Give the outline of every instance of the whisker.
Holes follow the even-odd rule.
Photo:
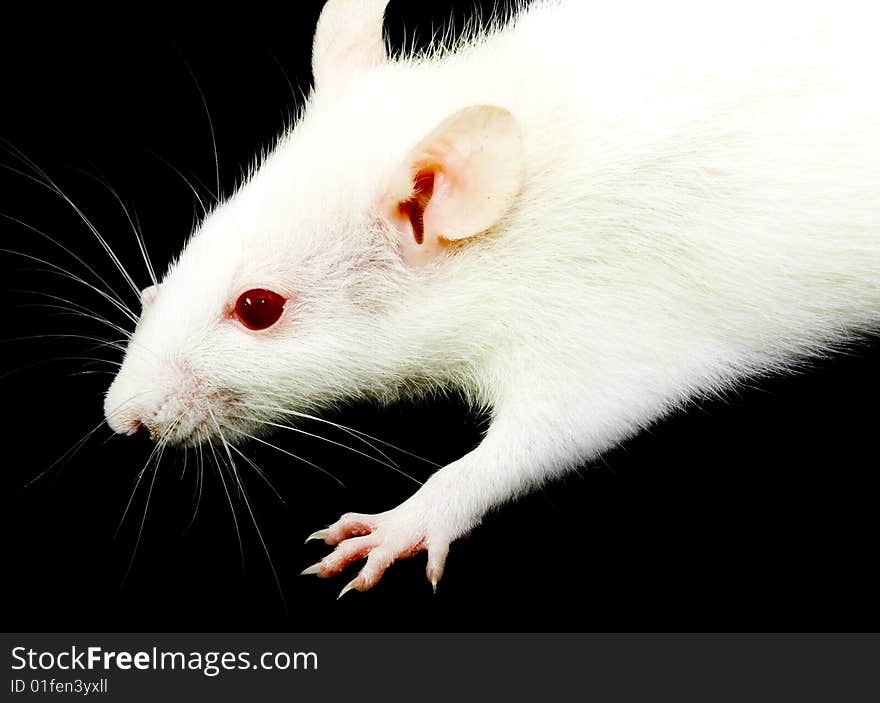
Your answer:
[[[240,455],[255,471],[264,481],[270,488],[282,504],[287,504],[274,485],[268,478],[263,470],[253,461],[234,445],[230,445],[230,448]]]
[[[22,304],[21,307],[43,307],[54,309],[68,310],[72,314],[77,314],[105,324],[122,334],[126,339],[116,341],[120,343],[132,344],[158,358],[158,354],[138,340],[134,338],[133,333],[110,321],[96,314],[91,314],[89,310],[83,306],[72,302],[58,296],[38,291],[15,289],[19,292],[24,292],[62,301],[78,307],[79,309],[47,304]],[[127,348],[123,347],[120,350],[124,352]],[[80,312],[81,309],[86,312]]]
[[[187,466],[188,460],[188,448],[185,444],[183,448],[184,449],[183,464],[179,480],[183,479],[186,473]]]
[[[4,248],[0,248],[0,252],[22,257],[50,267],[51,271],[45,271],[72,280],[85,286],[92,290],[109,302],[121,312],[135,324],[138,322],[138,317],[131,311],[129,307],[104,291],[78,276],[53,263],[35,256],[15,250]]]
[[[95,237],[135,294],[139,298],[140,290],[110,245],[84,213],[36,163],[31,160],[19,149],[0,136],[0,140],[4,143],[20,161],[30,168],[44,180],[37,178],[27,173],[4,164],[0,164],[4,168],[20,175],[46,188],[57,195],[70,206],[73,211],[78,215],[87,228]]]
[[[332,439],[291,426],[260,419],[240,417],[237,419],[248,420],[252,420],[262,424],[299,433],[334,445],[343,448],[388,468],[407,478],[417,484],[422,486],[422,482],[417,479],[396,466],[350,446]]]
[[[197,451],[196,458],[196,466],[197,470],[196,479],[196,485],[194,491],[193,499],[195,503],[192,517],[183,532],[185,534],[189,531],[194,523],[200,506],[202,495],[204,471],[203,440],[199,435],[199,440],[196,446]]]
[[[45,309],[59,310],[66,314],[71,315],[78,316],[99,322],[118,332],[128,339],[132,336],[131,332],[102,316],[95,313],[84,306],[78,304],[55,295],[39,291],[23,289],[14,289],[14,292],[44,297],[65,303],[65,305],[61,305],[46,303],[22,303],[19,307],[37,307]]]
[[[287,607],[282,586],[270,553],[250,503],[245,486],[235,466],[230,447],[223,434],[219,424],[213,414],[211,415],[219,436],[228,456],[233,475],[238,483],[242,498],[254,526],[273,575],[278,591],[286,612]]]
[[[276,408],[239,403],[239,407],[269,411],[311,420],[334,427],[358,440],[375,451],[393,465],[397,466],[396,462],[384,452],[366,439],[362,437],[346,426],[315,416],[310,415],[296,411],[280,408]]]
[[[115,539],[118,535],[124,523],[138,488],[143,477],[146,473],[151,462],[156,455],[160,450],[162,441],[166,439],[174,428],[175,425],[170,427],[162,434],[153,447],[137,477],[136,481],[117,528],[114,534]],[[129,400],[133,399],[138,396],[132,396]]]
[[[187,69],[199,95],[208,123],[211,139],[214,158],[215,174],[216,183],[215,200],[219,202],[221,195],[221,190],[219,166],[219,159],[217,147],[216,136],[212,118],[208,106],[207,101],[193,70],[181,53],[181,58]]]
[[[290,415],[332,426],[351,435],[375,450],[388,460],[397,465],[388,455],[370,443],[375,442],[437,468],[442,468],[442,465],[405,449],[390,442],[386,441],[362,431],[324,418],[299,411],[292,410],[278,406],[260,406],[252,404],[239,403],[239,406],[249,408]]]
[[[113,287],[88,264],[79,256],[63,244],[45,232],[24,221],[1,212],[0,216],[25,228],[50,242],[61,249],[75,260],[97,279],[118,302],[130,312],[132,312],[125,303],[122,297],[117,294]]]
[[[120,531],[124,524],[131,506],[141,482],[148,469],[149,466],[153,459],[159,451],[160,447],[158,441],[153,447],[149,455],[142,468],[138,473],[137,477],[129,498],[123,511],[120,521],[114,534],[114,538],[118,537]]]
[[[52,340],[75,339],[96,342],[97,346],[87,350],[92,351],[99,348],[108,347],[122,351],[126,350],[124,344],[125,340],[108,340],[101,338],[87,335],[67,333],[63,334],[42,334],[13,337],[2,340],[0,342],[15,342],[45,340],[48,339]]]
[[[84,319],[88,319],[105,324],[115,331],[124,334],[122,342],[129,342],[132,334],[100,316],[85,313],[75,308],[65,306],[41,303],[31,303],[16,306],[22,308],[36,308],[44,310],[58,311],[50,313],[58,317],[79,317]]]
[[[83,361],[104,363],[119,367],[123,365],[119,362],[98,357],[80,356],[64,356],[50,359],[44,359],[15,368],[0,374],[0,380],[22,372],[50,364],[66,361]]]
[[[152,476],[147,494],[147,497],[142,518],[140,522],[134,548],[125,572],[122,579],[123,584],[126,582],[133,566],[140,543],[155,483],[158,473],[158,459],[152,471]]]
[[[282,453],[287,455],[312,467],[331,478],[345,489],[345,484],[333,474],[314,463],[289,451],[260,438],[246,433],[241,430],[235,430],[240,434],[252,440],[265,445]]]
[[[214,448],[214,444],[209,441],[208,446],[215,461],[222,486],[231,510],[239,547],[241,558],[242,568],[243,572],[245,568],[245,562],[243,544],[238,520],[232,500],[224,477],[221,463]]]
[[[152,155],[179,176],[189,188],[192,192],[202,211],[203,216],[208,215],[208,210],[198,191],[188,177],[183,172],[162,156],[154,152],[150,152]],[[213,196],[209,189],[206,188],[207,191]]]
[[[151,459],[155,456],[155,462],[145,504],[144,512],[139,525],[138,532],[133,551],[127,568],[123,578],[123,583],[127,580],[133,565],[141,540],[155,483],[159,469],[167,444],[168,439],[181,421],[183,416],[178,416],[157,441],[155,446],[139,475],[130,499],[117,530],[117,535],[122,525],[138,486],[149,466]]]
[[[105,423],[107,418],[102,418],[102,420],[47,467],[27,482],[23,487],[28,488],[50,471],[67,457],[66,465],[84,445]],[[114,411],[110,413],[110,418],[122,411],[128,403],[144,393],[139,393],[130,397],[122,403]]]
[[[66,458],[68,463],[89,439],[104,425],[105,419],[102,420],[69,448],[46,468],[41,471],[24,485],[25,489],[31,486],[54,468]]]
[[[289,89],[291,98],[295,104],[297,100],[296,92],[288,74],[282,63],[274,53],[269,55],[279,69],[282,74]]]
[[[107,180],[89,172],[81,169],[76,169],[85,175],[94,179],[108,190],[120,206],[127,220],[134,235],[149,276],[153,284],[156,285],[158,281],[151,261],[146,248],[146,244],[142,234],[136,225],[127,207],[118,192],[111,186]]]
[[[156,446],[158,453],[153,467],[152,476],[147,494],[144,510],[139,526],[134,548],[125,573],[123,577],[123,583],[126,581],[132,569],[142,536],[154,487],[162,457],[163,457],[167,438],[179,422],[181,418],[177,418],[157,442]]]

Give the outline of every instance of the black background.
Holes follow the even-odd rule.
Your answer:
[[[328,582],[296,574],[324,553],[323,545],[301,543],[305,535],[348,510],[374,512],[392,507],[410,494],[414,485],[387,468],[337,447],[284,432],[276,441],[337,474],[346,488],[266,447],[247,448],[287,501],[282,505],[253,473],[246,477],[257,516],[282,584],[286,610],[259,542],[240,501],[235,506],[243,531],[244,569],[229,508],[215,473],[209,470],[198,515],[191,526],[195,472],[174,452],[161,462],[132,569],[125,577],[147,500],[143,483],[118,536],[113,536],[149,447],[148,439],[113,439],[103,426],[75,456],[26,485],[102,418],[101,398],[110,378],[111,365],[63,357],[92,356],[118,359],[117,353],[69,338],[16,339],[41,334],[107,334],[102,325],[34,305],[52,301],[27,290],[62,296],[124,323],[101,298],[19,256],[2,254],[3,307],[2,376],[2,469],[8,542],[3,571],[8,592],[4,621],[8,630],[174,631],[263,630],[667,630],[877,630],[876,552],[878,344],[865,342],[794,377],[761,380],[721,401],[701,404],[660,423],[598,462],[486,518],[483,526],[454,546],[436,597],[423,576],[424,556],[395,565],[373,592],[334,599],[346,576]],[[215,181],[211,135],[194,76],[208,104],[217,139],[222,190],[229,193],[256,152],[277,135],[310,84],[310,43],[321,2],[266,8],[251,5],[186,13],[132,8],[129,15],[49,14],[5,18],[0,45],[0,134],[49,172],[115,247],[140,286],[149,282],[124,215],[110,192],[88,172],[111,184],[137,216],[158,269],[178,250],[197,213],[192,193],[170,165],[205,185]],[[334,418],[441,463],[458,457],[478,442],[484,420],[453,401],[428,401],[383,409],[349,407]],[[135,305],[135,300],[83,224],[59,199],[19,174],[0,172],[0,211],[42,229],[83,257]],[[454,4],[391,2],[386,25],[393,45],[447,25]],[[70,266],[71,257],[21,226],[0,220],[1,246]],[[401,467],[423,479],[429,466],[397,453]],[[454,3],[458,25],[474,13],[473,2]],[[4,152],[0,164],[22,169],[13,154]]]

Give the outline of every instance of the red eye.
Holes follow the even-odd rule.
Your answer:
[[[284,309],[286,299],[274,292],[266,289],[251,289],[240,295],[235,306],[235,314],[244,326],[253,330],[260,330],[270,327],[279,319]]]

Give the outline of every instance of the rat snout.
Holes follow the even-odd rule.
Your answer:
[[[132,436],[142,427],[148,430],[153,440],[177,444],[186,443],[191,437],[213,435],[215,418],[224,416],[220,393],[208,392],[202,379],[184,364],[168,362],[158,373],[128,368],[124,365],[109,388],[105,397],[104,408],[106,422],[115,433]]]
[[[142,425],[139,408],[133,403],[138,396],[131,391],[132,385],[128,383],[126,378],[121,371],[116,377],[105,395],[104,406],[105,419],[108,425],[116,434],[131,435],[135,434]]]

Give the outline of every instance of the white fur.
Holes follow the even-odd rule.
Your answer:
[[[406,394],[458,390],[493,416],[481,447],[436,474],[399,512],[398,528],[418,531],[441,550],[472,527],[487,510],[554,475],[589,460],[694,397],[720,392],[744,377],[790,369],[801,359],[831,349],[880,323],[880,53],[876,35],[878,14],[869,2],[788,3],[588,2],[537,2],[504,28],[423,57],[405,56],[365,71],[354,81],[311,95],[301,118],[233,197],[206,218],[162,283],[143,319],[107,401],[109,422],[122,431],[136,418],[150,418],[160,432],[184,411],[188,414],[171,438],[190,442],[196,429],[214,437],[208,407],[231,439],[259,425],[233,417],[229,397],[248,404],[257,420],[280,416],[255,407],[311,411],[357,397],[387,402]],[[469,241],[437,265],[415,270],[403,264],[374,205],[409,149],[454,111],[476,104],[498,105],[516,116],[524,139],[526,179],[516,204],[492,230]],[[258,285],[293,296],[281,323],[262,333],[250,332],[223,314],[241,291]]]

